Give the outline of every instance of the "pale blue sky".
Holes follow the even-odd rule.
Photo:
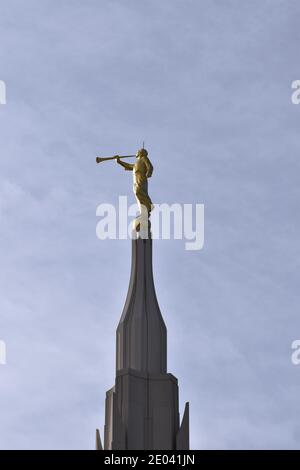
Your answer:
[[[186,252],[182,241],[156,241],[154,248],[154,268],[158,299],[168,330],[168,369],[179,378],[181,412],[187,399],[191,407],[191,446],[198,449],[281,448],[300,448],[300,367],[291,365],[291,342],[300,337],[299,294],[300,106],[291,105],[291,81],[299,79],[300,5],[297,0],[144,0],[26,0],[2,0],[0,6],[0,78],[7,84],[7,104],[0,107],[1,158],[0,163],[0,339],[7,343],[7,366],[0,366],[0,449],[93,449],[95,428],[103,429],[105,392],[113,385],[115,361],[115,330],[125,301],[130,269],[130,241],[99,241],[96,237],[96,206],[102,202],[116,203],[119,193],[132,197],[130,176],[114,164],[96,168],[95,154],[134,153],[144,139],[155,168],[150,188],[153,202],[205,203],[205,246],[201,252]]]

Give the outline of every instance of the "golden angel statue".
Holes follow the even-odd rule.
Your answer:
[[[120,165],[127,171],[133,171],[133,189],[141,215],[135,220],[135,228],[138,232],[141,222],[147,222],[151,212],[154,207],[148,193],[148,178],[152,177],[153,167],[149,159],[147,150],[143,147],[137,151],[136,155],[132,155],[122,156],[116,155],[112,157],[97,157],[95,162],[100,163],[103,161],[115,159],[119,165]],[[134,164],[130,164],[121,160],[124,158],[133,158],[133,157],[137,158]]]

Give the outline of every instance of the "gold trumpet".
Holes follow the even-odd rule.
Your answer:
[[[104,157],[96,157],[96,163],[98,164],[104,161],[113,160],[119,158],[121,159],[126,158],[134,158],[137,156],[135,155],[129,155],[125,156],[120,156]]]

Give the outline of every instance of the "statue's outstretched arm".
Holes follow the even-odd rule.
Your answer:
[[[145,163],[147,171],[146,174],[147,178],[151,177],[153,172],[153,166],[150,161],[148,157],[145,157]]]
[[[119,159],[117,159],[117,163],[121,165],[125,170],[129,171],[133,171],[134,167],[134,164],[130,164],[122,161]]]

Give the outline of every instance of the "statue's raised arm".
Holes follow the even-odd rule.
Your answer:
[[[117,163],[121,165],[125,170],[129,171],[133,171],[134,167],[134,164],[130,164],[122,161],[120,157],[118,155],[116,160],[117,162]]]

